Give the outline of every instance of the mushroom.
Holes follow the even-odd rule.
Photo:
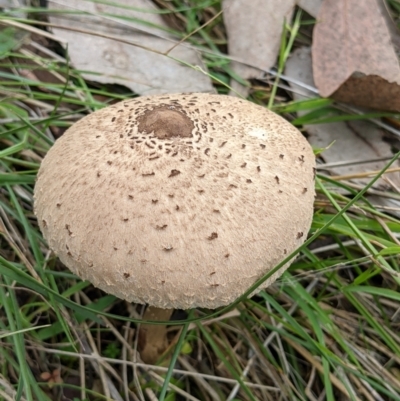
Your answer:
[[[300,132],[284,119],[263,107],[241,99],[222,95],[189,93],[135,98],[118,103],[88,115],[69,128],[50,150],[42,162],[35,187],[35,210],[41,230],[50,247],[70,270],[108,293],[129,301],[153,306],[152,312],[169,308],[187,309],[196,307],[213,308],[229,304],[240,296],[253,284],[303,243],[309,230],[313,215],[315,159],[312,149]],[[266,281],[262,287],[266,287],[275,281],[289,265],[288,263]]]

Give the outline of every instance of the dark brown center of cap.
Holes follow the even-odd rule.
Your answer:
[[[139,132],[144,132],[149,133],[153,132],[156,137],[160,139],[166,139],[174,137],[193,137],[192,132],[194,128],[193,123],[177,106],[163,106],[147,111],[138,118],[138,128]]]

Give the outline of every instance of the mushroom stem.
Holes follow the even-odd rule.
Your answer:
[[[146,363],[152,364],[156,363],[168,346],[167,331],[166,325],[146,324],[141,324],[139,332],[140,355],[142,360]],[[151,306],[148,306],[143,316],[143,320],[158,321],[167,321],[170,319],[174,309],[164,309]]]

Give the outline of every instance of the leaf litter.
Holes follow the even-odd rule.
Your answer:
[[[321,6],[323,0],[297,0],[297,5],[313,17],[315,18],[317,15]]]
[[[348,122],[341,121],[327,124],[305,124],[304,128],[308,135],[308,140],[314,148],[325,148],[320,158],[326,165],[325,170],[334,176],[351,177],[351,181],[359,185],[366,185],[372,177],[363,175],[368,172],[382,170],[386,164],[385,160],[375,160],[394,157],[390,144],[383,140],[384,134],[380,128],[368,121],[361,120]],[[297,49],[293,52],[286,65],[285,74],[293,81],[289,83],[293,91],[294,100],[303,100],[317,95],[304,87],[314,87],[311,54],[311,48],[304,47]],[[400,172],[387,173],[379,180],[377,188],[384,189],[390,188],[394,190],[400,186]],[[378,200],[384,205],[389,204],[386,198]],[[306,115],[307,111],[299,111],[297,115],[302,116]],[[324,170],[324,165],[320,164],[319,168]],[[386,181],[386,176],[393,185]],[[394,201],[390,201],[391,208]],[[400,203],[395,202],[399,208]],[[398,162],[394,167],[399,166]]]
[[[252,0],[250,8],[247,0],[223,0],[223,14],[225,26],[227,31],[229,55],[243,62],[233,61],[231,64],[232,71],[241,78],[245,80],[260,77],[275,64],[280,47],[284,23],[291,20],[295,4],[295,0]],[[230,84],[233,90],[230,94],[234,95],[236,92],[243,97],[247,97],[248,93],[248,88],[233,78]]]
[[[400,111],[400,67],[394,43],[398,37],[391,27],[391,22],[381,0],[365,0],[361,2],[344,0],[325,0],[320,7],[313,35],[312,53],[314,81],[322,97],[332,97],[337,100],[355,105],[383,110]]]
[[[240,80],[247,80],[261,77],[267,71],[274,66],[281,46],[284,24],[291,21],[296,4],[315,18],[322,4],[322,0],[253,0],[249,8],[247,0],[223,0],[223,16],[228,38],[228,53],[234,60],[231,64],[231,68],[236,77],[229,82],[232,89],[230,94],[248,97],[250,87]]]
[[[68,3],[60,1],[49,1],[48,6],[51,12],[49,19],[54,26],[52,30],[59,37],[68,42],[68,54],[74,67],[81,71],[84,78],[95,82],[125,85],[134,92],[144,95],[180,92],[214,92],[211,81],[205,72],[206,68],[197,51],[183,44],[174,47],[176,40],[151,0],[121,0],[113,5],[91,1],[68,0]],[[168,57],[165,55],[174,46]]]

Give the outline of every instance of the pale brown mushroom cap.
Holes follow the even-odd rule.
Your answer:
[[[179,94],[179,95],[143,97],[125,101],[93,113],[74,124],[53,146],[41,164],[35,189],[35,211],[42,231],[50,247],[73,272],[107,292],[129,301],[145,303],[164,308],[218,307],[230,303],[242,294],[257,280],[301,245],[307,237],[313,215],[315,158],[310,146],[300,132],[284,119],[262,107],[234,97],[206,94]],[[287,265],[265,282],[266,287],[284,272]]]

